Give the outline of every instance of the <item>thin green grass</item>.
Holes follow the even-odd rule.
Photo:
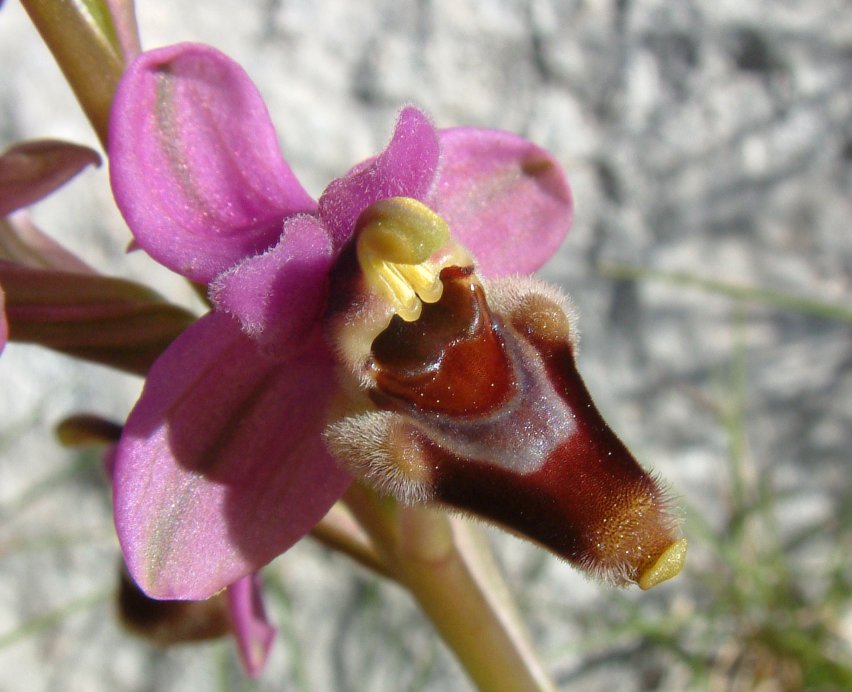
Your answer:
[[[852,323],[852,307],[781,291],[726,282],[679,272],[667,272],[629,265],[613,264],[605,264],[598,269],[603,276],[616,279],[655,281],[696,289],[725,296],[745,304],[758,304],[789,312],[795,312],[830,320]]]
[[[58,626],[73,615],[88,610],[109,600],[114,594],[114,586],[107,588],[101,588],[37,616],[20,624],[11,630],[0,634],[0,651],[24,640],[29,637],[35,636]]]
[[[726,515],[721,522],[711,521],[693,508],[687,509],[687,529],[694,547],[711,547],[712,568],[701,573],[686,570],[696,596],[692,611],[685,616],[668,613],[622,596],[616,599],[622,609],[615,615],[596,618],[608,620],[595,639],[606,641],[613,647],[638,639],[686,670],[693,688],[723,685],[727,689],[752,689],[768,683],[782,689],[852,689],[852,653],[838,631],[837,613],[848,612],[852,599],[848,556],[852,543],[850,511],[827,526],[822,522],[783,542],[778,519],[779,505],[769,465],[758,466],[749,449],[748,352],[745,339],[751,307],[758,305],[844,322],[852,322],[852,309],[799,296],[674,273],[657,272],[634,267],[608,266],[601,271],[608,277],[641,281],[659,281],[722,295],[733,299],[732,331],[734,338],[728,369],[720,378],[722,385],[714,408],[727,442]],[[819,575],[797,563],[797,549],[814,539],[837,547]],[[806,584],[828,584],[818,595]]]

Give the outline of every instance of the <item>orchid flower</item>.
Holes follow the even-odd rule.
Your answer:
[[[679,572],[685,550],[659,484],[642,470],[597,414],[575,368],[575,330],[569,302],[557,291],[529,279],[498,277],[533,272],[555,253],[570,224],[573,203],[560,165],[546,151],[510,133],[472,128],[438,129],[415,107],[402,110],[387,148],[330,183],[316,202],[305,192],[281,154],[273,126],[256,88],[238,65],[211,47],[183,44],[144,53],[131,64],[118,86],[110,121],[109,154],[113,193],[139,247],[161,263],[197,283],[208,284],[212,310],[184,332],[152,367],[116,450],[115,521],[130,573],[147,593],[157,598],[202,599],[258,570],[312,529],[355,478],[404,503],[433,502],[495,521],[538,542],[578,565],[613,581],[651,586]]]

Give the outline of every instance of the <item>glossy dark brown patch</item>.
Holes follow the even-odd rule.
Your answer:
[[[379,394],[404,402],[422,412],[431,412],[453,417],[488,414],[500,406],[510,395],[513,387],[512,372],[501,338],[494,326],[482,288],[474,278],[471,268],[447,267],[440,274],[444,287],[443,295],[437,303],[424,304],[420,318],[413,322],[406,322],[396,316],[372,344],[372,365]]]

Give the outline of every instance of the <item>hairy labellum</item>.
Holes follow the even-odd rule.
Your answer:
[[[405,502],[435,502],[487,519],[535,541],[592,574],[619,585],[634,582],[646,589],[677,574],[684,564],[686,539],[678,539],[676,523],[661,485],[641,467],[600,416],[576,368],[572,311],[566,298],[546,285],[531,279],[500,279],[483,286],[470,266],[448,265],[439,270],[443,289],[439,300],[421,305],[417,318],[407,321],[396,315],[374,334],[351,337],[359,321],[346,316],[346,309],[331,319],[343,357],[368,397],[356,410],[347,412],[328,427],[325,435],[331,451],[351,473],[378,490]],[[363,317],[368,308],[356,299],[348,304]],[[357,281],[349,280],[348,291],[356,291]]]

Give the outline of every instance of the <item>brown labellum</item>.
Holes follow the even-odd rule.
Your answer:
[[[503,279],[483,288],[470,268],[448,267],[441,271],[444,293],[437,303],[424,305],[420,319],[407,323],[396,317],[373,341],[358,379],[372,383],[367,393],[380,411],[351,416],[331,425],[326,435],[331,449],[356,476],[403,501],[435,501],[490,520],[535,541],[596,576],[618,584],[638,582],[644,589],[675,575],[682,565],[686,543],[679,540],[667,499],[658,482],[641,467],[600,416],[576,368],[571,310],[566,298],[545,285],[528,279]]]

